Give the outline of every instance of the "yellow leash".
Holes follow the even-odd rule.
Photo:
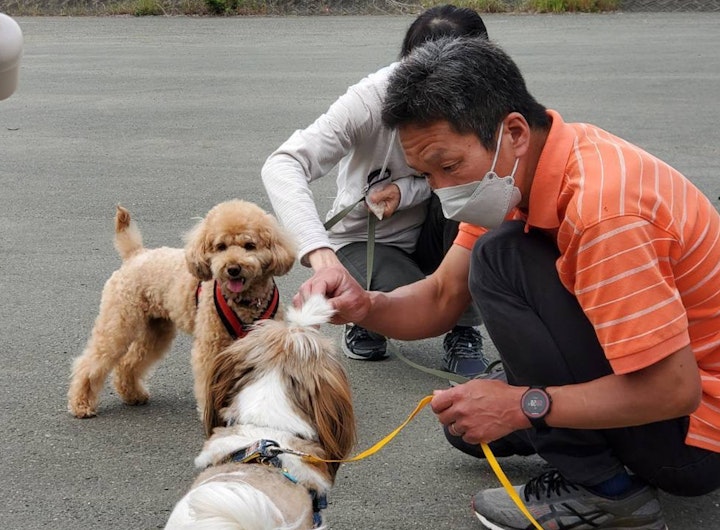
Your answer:
[[[496,475],[510,497],[520,510],[533,525],[537,530],[543,530],[539,523],[534,518],[530,513],[515,489],[512,485],[500,466],[497,460],[488,445],[484,443],[480,443],[481,447],[485,456]]]
[[[359,461],[376,453],[386,445],[431,401],[433,396],[425,396],[418,404],[415,409],[401,425],[385,437],[368,449],[355,456],[348,459],[338,460],[331,460],[321,459],[312,455],[305,455],[304,459],[311,462],[320,463],[343,463]]]
[[[348,459],[334,460],[321,459],[312,455],[302,455],[306,461],[317,463],[345,463],[358,461],[368,457],[376,453],[386,445],[427,405],[431,402],[434,396],[430,395],[421,399],[416,407],[401,425],[371,447],[355,456]],[[536,529],[543,530],[539,523],[532,516],[515,489],[511,484],[488,445],[484,443],[480,443],[481,447],[485,456],[494,472],[513,501]]]

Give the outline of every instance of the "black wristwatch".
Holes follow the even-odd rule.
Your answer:
[[[523,395],[521,399],[521,410],[530,421],[534,428],[539,429],[549,429],[545,419],[551,410],[552,400],[550,396],[546,391],[546,387],[535,386],[531,386]]]

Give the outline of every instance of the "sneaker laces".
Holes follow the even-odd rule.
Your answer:
[[[446,351],[456,357],[467,359],[484,359],[482,352],[482,337],[473,327],[463,327],[456,331],[452,331],[446,338],[445,347]]]
[[[382,336],[375,334],[364,328],[360,326],[355,325],[348,331],[348,339],[353,342],[358,341],[378,341],[382,339]]]
[[[578,487],[563,477],[558,471],[553,469],[546,472],[528,481],[524,488],[524,492],[525,501],[529,501],[532,494],[538,502],[543,496],[547,499],[554,495],[560,495],[563,491],[570,494],[571,490],[579,491]]]

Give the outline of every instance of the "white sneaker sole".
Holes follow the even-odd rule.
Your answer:
[[[487,530],[508,530],[507,528],[501,527],[494,524],[489,521],[484,517],[480,514],[476,512],[474,512],[476,516]]]

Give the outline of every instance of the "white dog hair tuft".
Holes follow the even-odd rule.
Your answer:
[[[227,482],[209,482],[188,493],[187,499],[190,519],[182,522],[177,526],[169,523],[165,530],[297,530],[302,526],[302,521],[286,522],[280,510],[266,494],[245,483]]]
[[[319,294],[315,294],[308,298],[300,308],[291,307],[287,309],[286,320],[288,324],[303,327],[317,326],[329,322],[335,311],[326,298]]]

